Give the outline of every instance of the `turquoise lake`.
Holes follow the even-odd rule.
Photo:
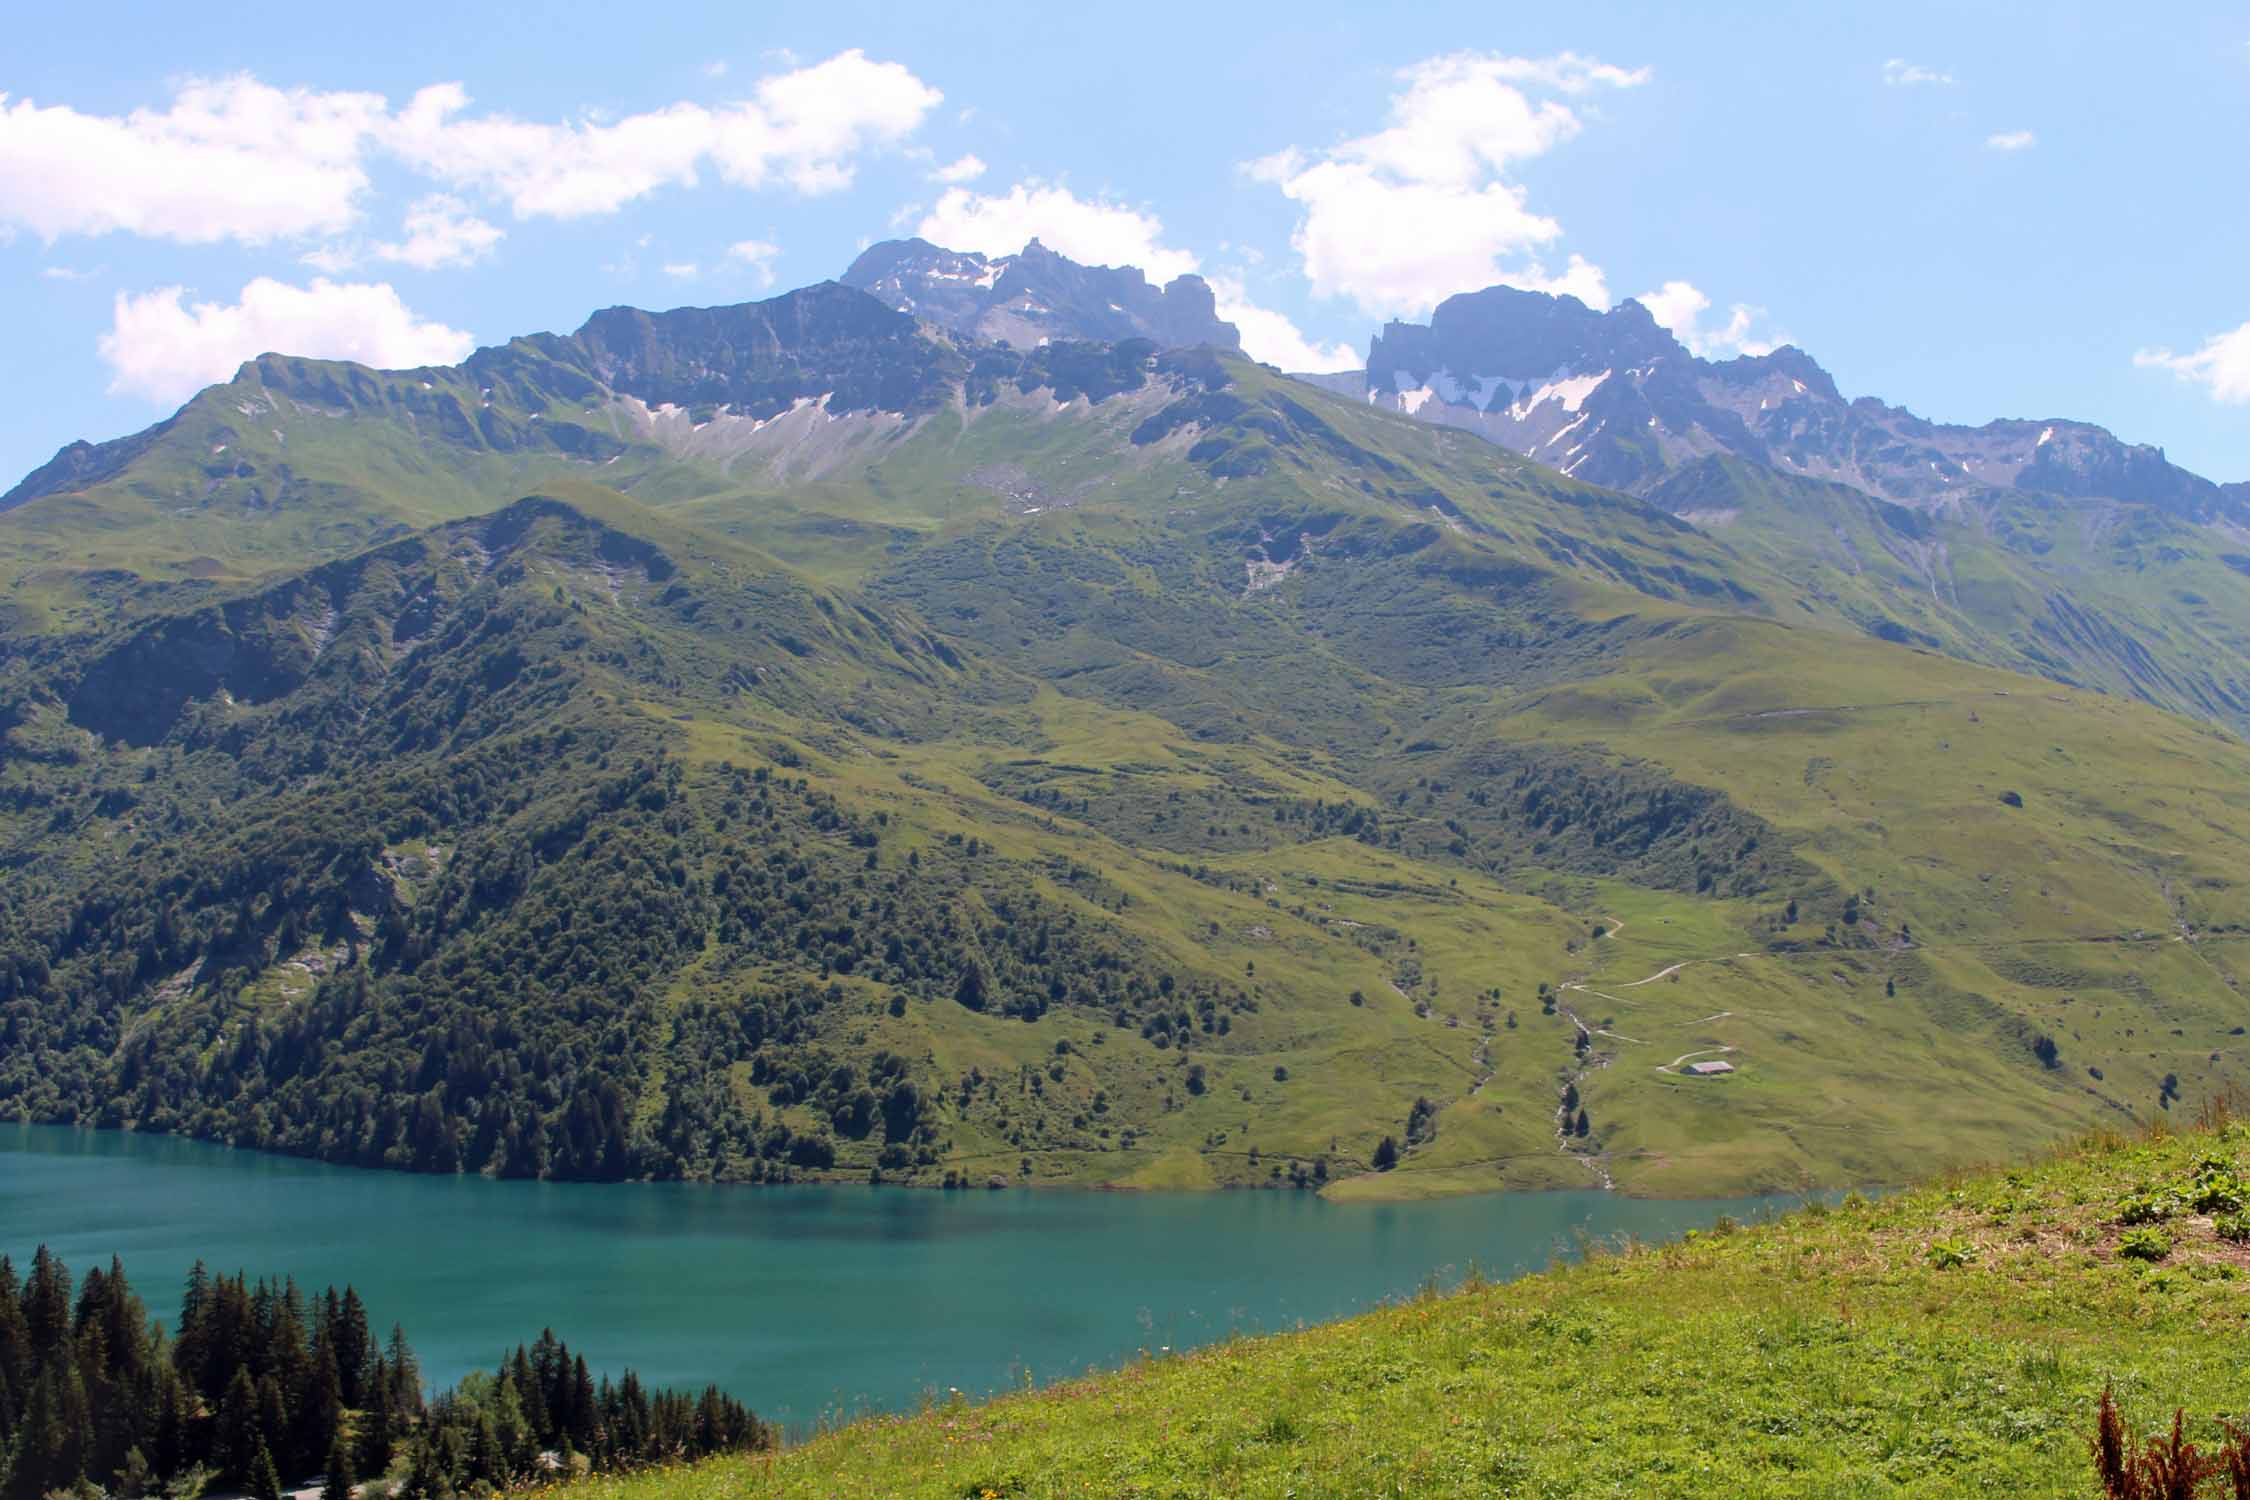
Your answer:
[[[1335,1205],[1298,1192],[1143,1194],[1011,1190],[946,1193],[866,1187],[743,1188],[685,1184],[567,1185],[365,1172],[169,1138],[0,1124],[0,1249],[22,1266],[43,1242],[79,1273],[116,1254],[157,1318],[173,1321],[181,1278],[198,1256],[216,1270],[295,1278],[307,1289],[356,1284],[380,1324],[403,1323],[430,1381],[448,1383],[550,1326],[601,1371],[631,1367],[660,1385],[721,1384],[769,1418],[800,1426],[828,1413],[904,1407],[929,1390],[980,1393],[1115,1365],[1147,1351],[1332,1319],[1478,1268],[1495,1277],[1541,1269],[1583,1235],[1658,1238],[1765,1207],[1766,1200],[1651,1202],[1595,1192],[1508,1194],[1404,1205]]]

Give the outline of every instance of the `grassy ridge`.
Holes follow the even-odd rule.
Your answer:
[[[1243,1340],[977,1406],[945,1402],[912,1416],[864,1420],[771,1459],[725,1461],[573,1489],[587,1500],[704,1500],[708,1497],[1417,1496],[2086,1496],[2095,1490],[2085,1445],[2097,1396],[2112,1382],[2129,1422],[2154,1428],[2181,1405],[2200,1434],[2250,1403],[2242,1340],[2250,1333],[2250,1245],[2223,1237],[2229,1219],[2169,1201],[2159,1262],[2127,1256],[2134,1201],[2226,1178],[2242,1194],[2250,1128],[2222,1123],[2180,1133],[2098,1138],[2019,1171],[1953,1178],[1873,1204],[1854,1199],[1671,1246],[1598,1249],[1579,1263],[1505,1286],[1472,1286],[1293,1335]]]
[[[1589,1183],[1681,1197],[1891,1182],[2250,1085],[2239,985],[2249,924],[2243,746],[2196,722],[1864,635],[1856,595],[1797,586],[1793,565],[1482,444],[1232,364],[1211,390],[1152,382],[1093,405],[1028,387],[906,423],[806,411],[768,426],[490,387],[506,450],[432,438],[422,407],[482,411],[483,386],[387,376],[349,402],[306,371],[258,373],[200,399],[129,472],[12,511],[0,539],[0,585],[17,576],[18,708],[0,726],[0,854],[17,861],[22,974],[62,1065],[0,1058],[0,1098],[31,1112],[331,1150],[303,1107],[257,1112],[297,1071],[296,1033],[334,963],[404,974],[488,918],[533,950],[612,904],[586,897],[615,861],[513,868],[510,819],[558,792],[559,761],[498,802],[450,722],[473,710],[483,735],[568,732],[580,770],[659,756],[683,777],[636,837],[683,905],[663,953],[561,1007],[641,1017],[612,1048],[600,1133],[677,1139],[681,1172],[741,1175],[755,1123],[764,1161],[854,1179],[1311,1188],[1368,1198]],[[450,1112],[405,1159],[447,1170],[446,1131],[469,1128],[468,1169],[491,1161],[482,1087],[422,1030],[413,1062],[335,1136],[396,1138],[442,1076]],[[476,505],[494,487],[534,482],[584,524],[524,548],[477,520],[398,540],[417,563],[349,561],[248,587],[240,578]],[[940,911],[1020,954],[996,1006],[953,1003],[971,948],[892,953]],[[318,805],[350,812],[318,910],[273,835]],[[774,914],[802,943],[755,943],[728,884],[753,871],[796,887],[818,867],[824,894]],[[924,1101],[909,1162],[851,1101],[903,1059]],[[56,520],[94,559],[41,551],[49,512],[99,501],[123,531]],[[160,834],[180,860],[179,890],[149,901],[136,872]],[[446,805],[408,810],[407,764],[462,785]],[[939,906],[923,870],[976,871],[977,900]],[[1089,938],[1068,964],[1039,957],[1047,919]],[[744,779],[789,784],[785,831]],[[244,845],[221,882],[189,842]],[[132,1053],[152,1016],[177,1024],[159,1058]],[[496,1035],[499,1074],[544,1074]],[[1733,1076],[1690,1081],[1680,1064],[1725,1056]],[[781,995],[798,997],[784,1027],[750,1018]],[[1395,1172],[1370,1172],[1386,1135],[1402,1152]],[[771,1125],[834,1143],[786,1149]],[[329,514],[363,529],[297,534]]]

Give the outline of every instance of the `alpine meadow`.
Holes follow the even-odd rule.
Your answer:
[[[1088,1345],[1109,1374],[1030,1368],[1004,1318],[919,1406],[741,1375],[691,1342],[594,1344],[534,1270],[466,1255],[454,1282],[509,1281],[523,1344],[418,1363],[446,1304],[347,1272],[276,1231],[257,1260],[92,1216],[0,1233],[0,1500],[446,1500],[571,1483],[593,1500],[749,1495],[2250,1495],[2250,1389],[2240,1357],[2250,1201],[2250,490],[2080,416],[1950,422],[1844,389],[1811,354],[1681,280],[1625,297],[1527,204],[1609,221],[1523,164],[1585,134],[1630,130],[1671,73],[1492,40],[1493,18],[1453,17],[1459,38],[1399,61],[1382,131],[1242,158],[1219,200],[1283,199],[1292,316],[1347,298],[1357,346],[1300,333],[1244,227],[1205,260],[1164,245],[1154,212],[1029,167],[1007,193],[977,187],[989,106],[854,48],[804,64],[774,25],[759,78],[629,118],[606,102],[561,125],[471,104],[462,87],[283,93],[200,42],[171,112],[87,113],[32,73],[0,92],[0,272],[71,297],[73,237],[277,268],[233,305],[118,289],[100,358],[169,416],[62,445],[0,496],[0,1119],[569,1196],[504,1201],[589,1222],[661,1182],[735,1193],[1273,1193],[1381,1228],[1477,1195],[1564,1192],[1686,1204],[1685,1240],[1556,1243],[1521,1283],[1463,1263],[1387,1265],[1351,1320],[1253,1339],[1159,1333],[1236,1295],[1216,1272]],[[746,1302],[707,1306],[711,1348],[747,1334],[821,1347],[821,1248],[742,1245]],[[405,308],[400,285],[475,276],[500,309],[599,302],[637,278],[636,302],[482,346]],[[1895,231],[1831,224],[1848,357],[1915,338],[1869,260]],[[1956,185],[1961,270],[1932,241],[1913,275],[1991,288],[1995,348],[2040,360],[1978,249],[1977,186]],[[2146,337],[2125,368],[2234,402],[2250,327],[2183,355]],[[813,218],[695,252],[658,205],[724,194]],[[1884,109],[1981,99],[1979,79],[1896,57],[1868,75]],[[1644,164],[1632,178],[1706,260],[1734,252]],[[397,179],[427,179],[397,244],[351,226]],[[2052,170],[2036,133],[1993,126],[1979,171]],[[1061,1262],[1025,1274],[1023,1341],[1074,1288]],[[1188,128],[1170,119],[1088,157],[1087,181]],[[1312,65],[1343,33],[1285,37],[1249,74]],[[0,1149],[0,1204],[32,1201],[31,1158]],[[855,172],[903,174],[890,237]],[[1052,66],[1102,50],[1056,31],[1021,43]],[[608,214],[616,262],[561,276]],[[2105,253],[2050,237],[2023,278]],[[855,244],[809,281],[785,245]],[[2010,367],[1947,374],[1949,412]],[[899,1227],[893,1273],[928,1276]],[[43,401],[26,363],[8,405]]]

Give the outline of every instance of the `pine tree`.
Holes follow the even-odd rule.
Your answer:
[[[593,1453],[600,1439],[600,1420],[595,1387],[586,1361],[581,1354],[573,1363],[568,1434],[573,1445],[583,1452]]]
[[[388,1347],[388,1358],[395,1410],[402,1414],[419,1414],[422,1409],[421,1381],[418,1364],[405,1337],[402,1327],[394,1324]]]
[[[990,997],[991,981],[980,959],[972,957],[963,968],[956,985],[953,998],[964,1007],[977,1012],[985,1009]]]
[[[262,1437],[256,1439],[245,1483],[256,1500],[281,1500],[282,1492],[281,1481],[272,1456]]]
[[[209,1448],[210,1461],[223,1479],[243,1484],[249,1481],[254,1454],[264,1446],[258,1427],[258,1392],[246,1366],[239,1366],[229,1382],[220,1401]]]
[[[368,1388],[369,1392],[357,1430],[357,1470],[377,1478],[387,1472],[392,1460],[398,1428],[394,1390],[387,1362],[378,1356],[373,1365]]]
[[[332,1337],[344,1404],[355,1409],[366,1404],[371,1370],[377,1353],[366,1310],[355,1289],[347,1285],[342,1296]]]
[[[349,1447],[340,1433],[332,1440],[326,1462],[325,1477],[320,1500],[353,1500],[356,1483],[352,1470]]]
[[[1575,1123],[1574,1132],[1577,1137],[1582,1139],[1588,1137],[1590,1133],[1590,1121],[1586,1109],[1580,1108]]]
[[[34,1361],[46,1362],[64,1355],[71,1328],[70,1311],[71,1278],[65,1266],[43,1245],[38,1248],[20,1301]]]
[[[296,1472],[296,1461],[288,1443],[292,1425],[289,1409],[279,1381],[275,1375],[269,1373],[257,1382],[259,1433],[277,1467],[285,1460],[289,1462],[292,1472]]]
[[[311,1468],[331,1447],[341,1429],[344,1406],[335,1354],[324,1332],[319,1338],[307,1387],[296,1406],[293,1445],[299,1469]]]

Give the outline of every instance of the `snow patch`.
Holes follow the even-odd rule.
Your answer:
[[[1551,447],[1565,438],[1588,420],[1588,414],[1582,414],[1539,446],[1544,447]],[[1570,452],[1574,453],[1578,451],[1578,447],[1573,447]]]
[[[1611,371],[1606,369],[1596,374],[1552,377],[1529,396],[1518,399],[1510,406],[1508,414],[1514,420],[1521,421],[1550,400],[1559,400],[1567,412],[1578,413],[1585,400],[1609,378]]]

